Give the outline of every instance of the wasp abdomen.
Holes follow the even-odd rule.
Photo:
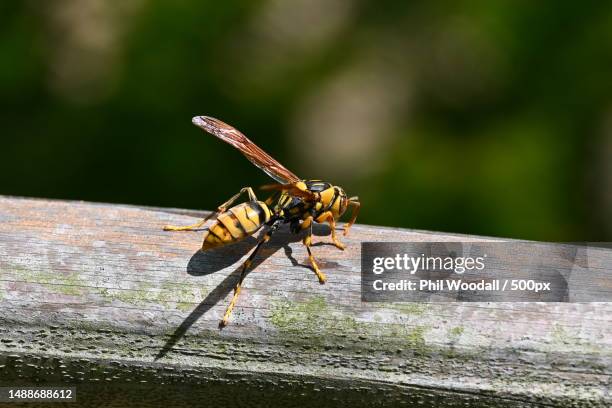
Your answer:
[[[260,201],[249,201],[235,206],[220,214],[205,234],[202,249],[204,250],[225,245],[239,241],[251,235],[261,228],[264,224],[270,220],[271,212],[265,203]]]

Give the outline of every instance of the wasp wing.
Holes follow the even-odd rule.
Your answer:
[[[261,190],[268,191],[276,191],[287,192],[289,195],[307,200],[308,201],[316,201],[316,195],[312,192],[308,190],[304,190],[299,188],[297,184],[269,184],[260,187]]]
[[[271,177],[280,183],[287,184],[296,182],[301,180],[296,175],[287,169],[255,144],[239,131],[233,127],[215,118],[204,116],[196,116],[191,120],[194,124],[204,130],[236,148],[250,161]]]

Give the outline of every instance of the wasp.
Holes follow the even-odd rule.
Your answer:
[[[342,250],[346,247],[339,240],[336,233],[336,221],[352,206],[351,220],[344,225],[344,236],[348,235],[349,230],[356,220],[360,207],[358,197],[348,197],[341,187],[319,180],[305,180],[298,177],[270,156],[235,128],[217,119],[206,116],[197,116],[192,119],[193,124],[237,149],[250,161],[278,183],[262,186],[262,190],[273,191],[272,195],[264,201],[259,200],[251,187],[245,187],[227,201],[218,206],[217,210],[195,224],[187,226],[164,226],[165,231],[187,231],[201,228],[208,220],[215,219],[204,233],[202,247],[203,251],[235,243],[254,234],[265,226],[266,230],[253,251],[241,266],[241,274],[234,288],[233,296],[219,325],[226,326],[241,290],[246,273],[262,246],[269,241],[273,233],[283,224],[289,224],[290,231],[297,234],[307,231],[302,241],[307,250],[310,263],[320,283],[325,283],[327,277],[320,269],[312,252],[312,223],[329,223],[333,245]],[[248,195],[248,201],[232,206],[244,192]]]

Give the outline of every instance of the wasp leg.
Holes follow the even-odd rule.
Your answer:
[[[233,309],[236,303],[238,297],[241,291],[242,284],[246,274],[246,271],[251,267],[252,263],[263,244],[267,243],[270,239],[275,230],[277,229],[279,224],[275,222],[272,226],[269,231],[267,231],[259,242],[256,247],[251,254],[243,264],[241,274],[237,283],[234,289],[234,293],[232,298],[224,314],[222,321],[220,322],[220,326],[223,327],[227,325]]]
[[[301,225],[301,229],[309,229],[309,232],[303,240],[303,243],[306,247],[309,256],[309,260],[312,266],[314,271],[318,278],[320,283],[323,284],[326,282],[326,277],[324,273],[320,270],[313,255],[311,250],[312,240],[312,228],[313,216],[308,216]]]
[[[177,226],[167,225],[163,227],[163,231],[190,231],[198,228],[205,224],[207,221],[223,212],[235,201],[239,198],[239,196],[245,192],[248,192],[249,200],[253,201],[257,201],[257,198],[251,187],[244,187],[240,191],[218,207],[216,212],[213,212],[207,216],[207,217],[195,224],[187,226]]]
[[[335,220],[333,216],[330,211],[329,217],[328,215],[327,221],[329,224],[331,231],[332,240],[334,244],[338,249],[343,250],[347,247],[346,246],[338,240],[336,233],[336,225]]]
[[[345,249],[345,245],[338,240],[336,233],[336,225],[335,220],[331,211],[324,212],[317,218],[317,222],[328,222],[331,230],[331,234],[333,243],[338,249],[343,250]]]
[[[349,222],[345,224],[344,229],[344,236],[347,236],[351,227],[355,222],[359,213],[360,207],[361,205],[359,201],[358,202],[358,197],[351,197],[348,201],[348,205],[353,207],[352,214],[351,218]]]

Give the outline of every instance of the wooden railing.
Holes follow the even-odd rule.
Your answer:
[[[319,284],[307,261],[306,252],[299,239],[282,227],[255,261],[229,325],[221,330],[218,325],[239,274],[238,266],[253,247],[255,238],[207,253],[200,252],[202,232],[163,232],[163,224],[189,224],[206,213],[179,210],[91,203],[0,197],[0,385],[69,384],[76,386],[79,405],[136,406],[258,406],[362,406],[412,404],[441,407],[486,406],[611,406],[612,338],[612,304],[526,303],[363,303],[360,294],[360,243],[364,241],[480,241],[492,238],[354,225],[343,252],[330,245],[327,226],[316,228],[314,251],[329,279],[326,285]]]

